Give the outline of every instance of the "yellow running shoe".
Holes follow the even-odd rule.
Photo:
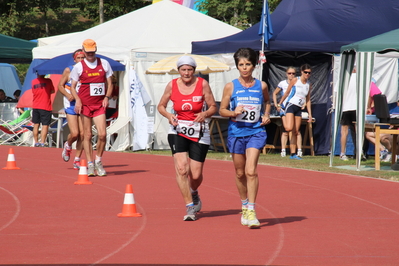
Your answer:
[[[244,207],[242,209],[241,215],[242,213],[241,219],[241,223],[242,225],[247,226],[248,224],[248,209]]]
[[[258,220],[256,216],[256,214],[255,210],[247,210],[247,224],[249,228],[253,228],[258,227],[260,226],[260,222]]]

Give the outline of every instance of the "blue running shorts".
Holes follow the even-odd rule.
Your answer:
[[[261,150],[266,144],[267,136],[266,131],[262,131],[253,135],[242,137],[228,137],[227,140],[228,150],[229,148],[230,153],[240,154],[244,154],[246,153],[246,149],[251,148],[255,148]]]

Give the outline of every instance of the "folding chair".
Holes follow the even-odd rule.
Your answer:
[[[30,121],[31,117],[31,110],[28,110],[24,111],[17,119],[10,121],[3,121],[2,125],[11,129],[14,129],[19,127],[24,124],[25,124]]]
[[[114,135],[123,127],[129,123],[130,119],[129,117],[119,117],[110,121],[110,125],[106,127],[106,142],[105,151],[112,150],[112,145],[115,141],[115,137]],[[96,147],[97,141],[97,131],[95,125],[93,125],[92,128],[92,135],[93,133],[92,139],[93,149],[97,148]]]
[[[21,127],[16,129],[11,129],[2,125],[0,125],[0,131],[3,132],[0,139],[0,145],[7,144],[13,144],[19,146],[26,143],[26,138],[24,138],[23,134],[25,133],[29,133],[30,131],[29,129]]]
[[[57,149],[61,144],[61,147],[64,141],[63,138],[63,130],[64,126],[68,124],[66,117],[56,117],[52,116],[53,120],[49,126],[47,135],[47,139],[49,144],[49,147],[52,147],[52,144],[56,144],[55,145]],[[53,134],[57,134],[57,136],[60,136],[60,139],[56,139],[56,141],[53,140]]]
[[[31,115],[31,111],[27,110],[16,119],[12,121],[6,122],[1,125],[0,126],[1,135],[0,136],[0,145],[8,143],[8,144],[21,145],[25,143],[26,138],[22,138],[23,133],[25,133],[29,132],[29,129],[22,127],[32,122],[30,122]]]

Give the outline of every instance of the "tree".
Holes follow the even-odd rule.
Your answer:
[[[103,4],[104,16],[104,22],[125,14],[129,13],[133,11],[148,5],[153,2],[146,0],[102,0]],[[99,9],[100,7],[99,0],[88,0],[84,1],[80,0],[67,0],[67,6],[72,7],[78,7],[82,11],[82,15],[95,21],[100,21],[100,16]]]
[[[263,5],[263,0],[259,0],[255,1],[251,0],[207,0],[199,3],[199,10],[214,18],[225,22],[236,27],[243,29],[250,27],[260,21],[261,14]],[[269,6],[271,13],[282,0],[269,0]]]

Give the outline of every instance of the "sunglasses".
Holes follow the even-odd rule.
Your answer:
[[[303,71],[304,74],[311,74],[311,71]]]
[[[288,72],[285,74],[291,75],[295,75],[295,72]]]

